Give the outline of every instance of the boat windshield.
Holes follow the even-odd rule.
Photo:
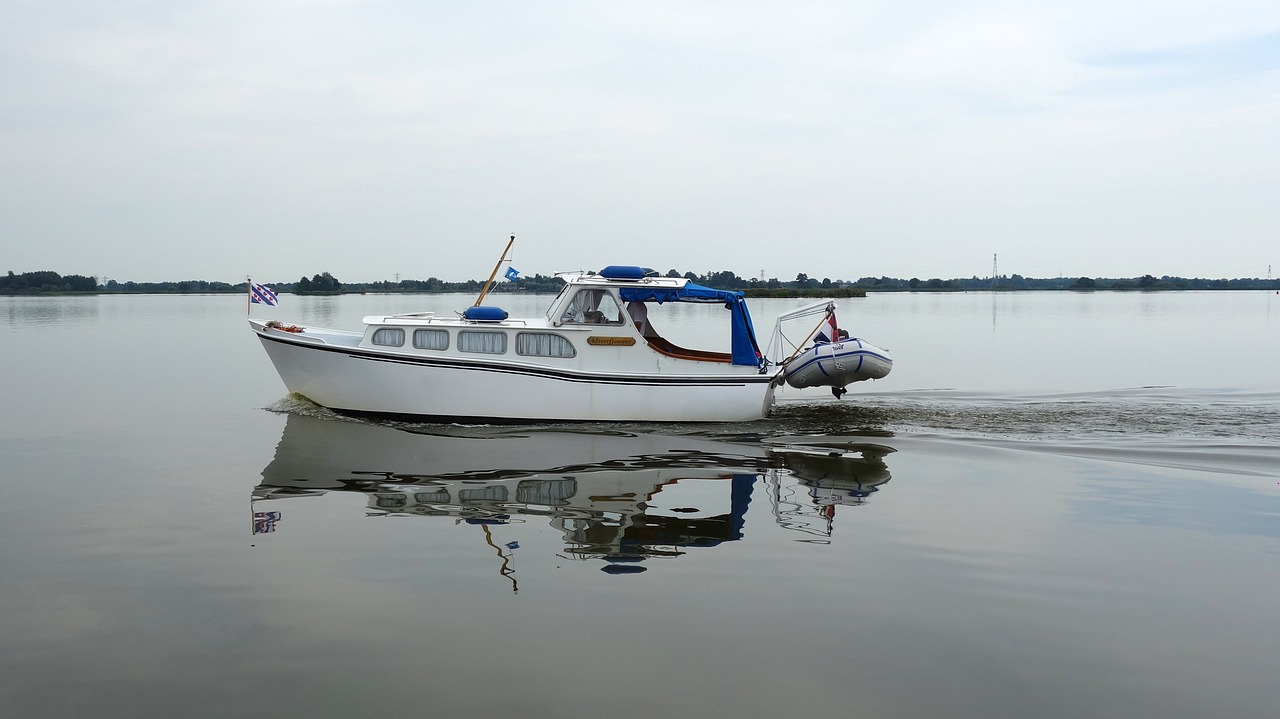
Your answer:
[[[560,321],[565,324],[603,324],[618,325],[623,323],[623,315],[616,299],[609,290],[596,288],[578,290],[568,305],[566,305]]]

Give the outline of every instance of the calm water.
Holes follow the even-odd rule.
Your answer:
[[[880,294],[841,304],[841,325],[895,353],[894,374],[836,401],[821,390],[787,393],[770,420],[738,425],[489,427],[351,422],[287,395],[245,321],[243,297],[0,298],[0,342],[6,366],[0,435],[0,715],[25,717],[252,716],[770,717],[814,714],[877,717],[1271,717],[1280,703],[1276,650],[1280,637],[1280,296],[1265,293],[1003,294]],[[254,314],[348,326],[367,314],[466,307],[471,297],[283,297],[284,306]],[[660,320],[667,335],[722,344],[716,308],[679,308]],[[761,335],[797,300],[752,303]],[[538,311],[549,297],[500,297],[513,315]]]

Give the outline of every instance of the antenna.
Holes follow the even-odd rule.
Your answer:
[[[993,291],[996,287],[996,278],[998,277],[997,264],[997,254],[993,253],[993,265],[991,279],[991,288]]]

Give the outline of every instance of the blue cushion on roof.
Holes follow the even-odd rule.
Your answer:
[[[464,320],[497,322],[507,319],[508,313],[504,310],[498,307],[492,306],[473,306],[464,310],[463,316]]]
[[[645,277],[657,274],[653,269],[636,266],[620,265],[610,265],[601,270],[599,274],[607,279],[616,280],[639,280]]]

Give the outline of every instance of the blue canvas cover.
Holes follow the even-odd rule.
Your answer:
[[[463,313],[463,318],[467,320],[476,321],[498,322],[507,319],[508,313],[504,310],[495,306],[473,306],[465,309]]]
[[[683,287],[671,288],[645,286],[619,288],[620,296],[624,302],[654,302],[661,304],[668,301],[687,302],[722,302],[731,312],[731,347],[732,365],[760,366],[763,360],[743,293],[738,291],[720,290],[687,282]]]
[[[610,265],[601,270],[599,274],[607,279],[618,280],[639,280],[647,277],[657,275],[653,269],[636,266],[626,265]]]

